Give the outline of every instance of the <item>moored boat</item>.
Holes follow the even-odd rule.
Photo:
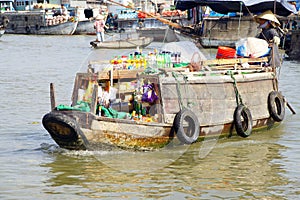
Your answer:
[[[102,48],[109,49],[120,49],[129,48],[144,47],[148,46],[153,40],[153,38],[149,37],[139,37],[135,39],[133,38],[134,39],[127,38],[129,39],[124,39],[108,41],[101,42],[93,41],[90,43],[93,47],[98,49]]]
[[[205,60],[191,43],[180,43],[189,50],[182,48],[178,48],[177,43],[168,43],[174,45],[157,52],[150,52],[146,55],[135,52],[124,60],[125,56],[120,57],[121,62],[104,61],[100,62],[90,62],[87,72],[77,73],[74,85],[71,106],[56,105],[53,84],[50,85],[51,106],[52,110],[43,117],[43,125],[58,145],[63,148],[77,150],[95,150],[112,148],[147,150],[165,147],[171,140],[178,140],[182,143],[189,144],[196,142],[206,137],[218,137],[222,135],[228,136],[234,134],[244,137],[250,136],[253,130],[272,127],[278,122],[283,120],[285,112],[285,101],[278,89],[278,82],[276,70],[279,66],[269,65],[269,57],[253,58],[240,58]],[[188,55],[189,59],[184,60],[182,55]],[[182,52],[172,52],[180,49]]]
[[[299,53],[300,55],[300,29],[296,30],[292,30],[291,33],[291,38],[290,47],[285,51],[288,56],[288,59],[295,60],[300,60]]]
[[[57,17],[57,19],[51,19],[51,24],[46,18],[44,12],[34,11],[25,11],[21,12],[8,12],[0,13],[0,18],[7,18],[10,22],[6,29],[6,33],[11,34],[25,34],[48,35],[68,35],[73,34],[77,26],[77,22],[67,21],[61,18]]]
[[[192,35],[196,35],[199,37],[199,41],[203,47],[217,47],[223,45],[234,47],[236,42],[241,38],[253,37],[253,36],[257,35],[257,25],[253,19],[253,16],[265,12],[263,11],[271,10],[278,16],[283,19],[293,13],[297,13],[295,7],[285,0],[274,0],[276,1],[262,0],[245,1],[235,0],[211,0],[199,1],[179,0],[175,0],[176,8],[183,10],[193,10],[190,12],[197,12],[200,16],[196,15],[192,18],[194,22],[193,26],[185,27],[188,33]],[[206,10],[213,10],[208,15],[206,12],[202,11],[201,6],[206,6]]]

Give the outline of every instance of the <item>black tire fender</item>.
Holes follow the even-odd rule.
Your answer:
[[[31,29],[29,25],[28,25],[25,27],[26,33],[30,33],[31,31]]]
[[[173,123],[174,129],[176,133],[177,137],[182,143],[187,144],[191,144],[197,141],[197,140],[199,136],[200,128],[200,124],[198,118],[191,110],[187,109],[182,109],[177,113]]]
[[[6,18],[4,19],[3,20],[3,26],[6,28],[9,22],[9,20],[10,19]]]
[[[77,141],[78,139],[79,133],[81,133],[79,126],[75,120],[70,117],[59,112],[50,112],[43,117],[42,122],[42,123],[45,128],[56,142],[58,140],[66,142]]]
[[[283,120],[285,115],[285,104],[284,100],[282,96],[279,92],[275,91],[273,91],[269,93],[268,98],[268,109],[269,113],[273,120],[279,122]]]
[[[252,117],[250,110],[244,105],[241,104],[236,107],[234,114],[234,123],[237,134],[242,137],[247,137],[251,135],[252,131],[253,124]]]
[[[35,25],[36,30],[40,30],[41,26],[38,24]]]
[[[14,30],[18,27],[17,26],[16,24],[11,24],[11,29]]]

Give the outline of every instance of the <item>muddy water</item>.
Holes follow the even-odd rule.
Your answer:
[[[70,102],[74,76],[76,72],[85,68],[87,61],[91,58],[100,58],[113,56],[119,51],[94,50],[89,47],[89,41],[95,38],[87,36],[75,36],[69,37],[49,36],[4,35],[0,41],[0,65],[1,69],[0,78],[0,91],[1,95],[0,108],[1,112],[0,119],[0,199],[144,199],[272,199],[297,199],[300,194],[300,169],[300,142],[299,138],[300,124],[300,115],[292,115],[287,109],[284,122],[278,127],[272,130],[252,135],[248,138],[244,139],[237,137],[221,139],[206,145],[202,143],[193,145],[189,148],[181,147],[159,152],[108,152],[68,151],[58,148],[41,125],[41,117],[50,110],[49,93],[49,82],[55,83],[57,102],[68,104]],[[280,89],[294,109],[299,113],[300,107],[299,95],[300,73],[299,63],[289,61],[285,61],[280,76]]]

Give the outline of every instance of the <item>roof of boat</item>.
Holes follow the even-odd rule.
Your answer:
[[[298,13],[295,7],[285,0],[175,0],[176,9],[185,10],[198,6],[208,6],[214,11],[222,14],[226,14],[230,12],[241,12],[245,14],[250,14],[249,11],[253,13],[261,13],[265,11],[270,10],[274,11],[274,8],[277,8],[275,14],[282,16],[287,16],[293,13]],[[273,4],[276,2],[276,5]]]

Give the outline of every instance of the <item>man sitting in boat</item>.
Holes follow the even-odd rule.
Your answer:
[[[268,43],[272,42],[278,46],[280,42],[280,38],[279,34],[275,28],[280,26],[280,23],[274,14],[269,10],[265,12],[259,15],[254,17],[255,21],[258,23],[259,23],[259,28],[263,29],[262,30],[261,33],[256,36],[258,38],[266,40]]]

